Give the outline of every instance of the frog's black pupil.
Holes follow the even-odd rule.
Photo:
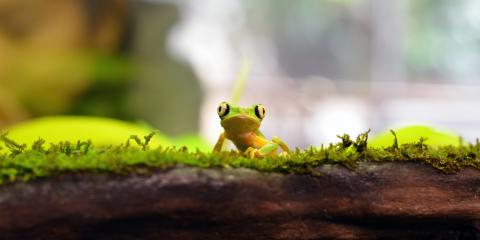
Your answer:
[[[229,112],[230,108],[228,104],[224,104],[226,105],[220,105],[218,109],[219,116],[222,117],[226,116]],[[224,108],[224,112],[222,113],[223,108]]]
[[[259,108],[259,106],[256,106],[255,109],[255,114],[258,118],[262,119],[262,115],[260,115]],[[262,113],[264,111],[263,109]]]

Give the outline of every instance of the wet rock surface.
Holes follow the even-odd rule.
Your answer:
[[[476,239],[480,237],[480,170],[466,169],[454,174],[445,174],[425,165],[414,163],[387,163],[383,164],[361,164],[355,171],[339,166],[326,165],[318,169],[319,176],[267,173],[244,169],[206,169],[179,167],[165,171],[159,171],[147,176],[130,176],[81,174],[69,174],[54,178],[7,185],[0,188],[0,239],[324,239]]]

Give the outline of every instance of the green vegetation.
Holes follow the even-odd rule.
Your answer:
[[[8,130],[9,139],[28,145],[32,145],[40,136],[47,143],[54,143],[64,141],[76,142],[77,140],[84,141],[91,140],[95,147],[110,145],[120,145],[131,135],[143,136],[148,134],[153,131],[153,128],[145,124],[137,123],[132,123],[115,119],[89,116],[49,116],[26,121],[10,127]],[[149,146],[153,148],[160,146],[174,146],[178,147],[183,146],[193,149],[197,148],[203,151],[207,151],[212,148],[206,141],[197,136],[192,135],[175,138],[171,138],[157,131],[155,135],[150,141]],[[0,153],[5,152],[0,149]]]
[[[315,174],[315,168],[325,164],[340,164],[353,169],[361,162],[391,162],[396,161],[403,162],[408,161],[424,163],[447,173],[451,173],[463,168],[469,167],[480,168],[480,143],[455,146],[441,146],[433,147],[425,144],[425,139],[421,138],[417,143],[400,145],[395,137],[391,146],[384,148],[367,147],[368,131],[353,140],[347,135],[339,136],[341,142],[327,146],[313,147],[303,150],[296,149],[293,153],[286,157],[269,157],[254,159],[247,158],[235,151],[214,154],[200,151],[195,152],[189,151],[184,147],[178,148],[150,148],[149,144],[155,134],[150,134],[144,137],[131,136],[124,144],[103,147],[93,146],[91,141],[61,142],[46,146],[44,139],[39,139],[28,147],[24,144],[19,144],[13,141],[5,134],[0,135],[0,140],[5,145],[7,150],[0,154],[0,184],[16,181],[26,181],[32,179],[54,176],[64,173],[78,172],[85,173],[147,174],[156,169],[166,169],[180,164],[204,168],[236,168],[243,167],[268,172],[308,174]]]
[[[399,145],[406,144],[412,144],[419,141],[423,136],[425,144],[432,146],[449,146],[447,145],[457,146],[461,144],[461,137],[457,134],[452,133],[446,130],[441,130],[433,128],[428,126],[418,125],[414,125],[412,126],[408,126],[397,129],[394,129],[396,138]],[[370,140],[369,141],[369,146],[376,147],[386,147],[390,146],[394,140],[394,135],[390,131],[386,131],[379,134]]]

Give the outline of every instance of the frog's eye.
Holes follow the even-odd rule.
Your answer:
[[[263,119],[265,116],[266,111],[265,110],[264,106],[260,104],[259,104],[255,106],[255,114],[258,118]]]
[[[228,114],[230,110],[230,107],[228,103],[224,102],[222,102],[218,107],[217,112],[220,118],[222,118]]]

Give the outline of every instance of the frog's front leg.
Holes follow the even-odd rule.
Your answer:
[[[245,149],[244,155],[250,158],[261,157],[275,153],[279,146],[279,145],[273,142],[270,142],[263,146],[259,149],[253,148],[255,147],[249,147],[246,151]]]
[[[213,152],[221,152],[225,141],[225,133],[223,133],[225,132],[221,133],[214,147]]]
[[[273,153],[278,149],[279,145],[275,143],[272,142],[265,145],[259,149],[253,147],[249,147],[246,151],[245,149],[244,155],[250,158],[261,157],[272,154]]]
[[[274,142],[270,142],[260,148],[258,151],[262,156],[269,155],[276,152],[280,145]]]
[[[272,138],[272,142],[273,142],[279,145],[280,147],[283,151],[283,152],[288,153],[290,152],[290,149],[289,148],[284,141],[283,141],[278,137],[276,136]]]
[[[245,151],[245,155],[251,158],[264,156],[271,155],[276,152],[279,147],[281,148],[283,152],[279,155],[283,156],[286,155],[290,152],[290,150],[286,144],[280,139],[278,137],[274,137],[271,142],[268,143],[263,146],[259,149],[254,148],[250,147]]]

